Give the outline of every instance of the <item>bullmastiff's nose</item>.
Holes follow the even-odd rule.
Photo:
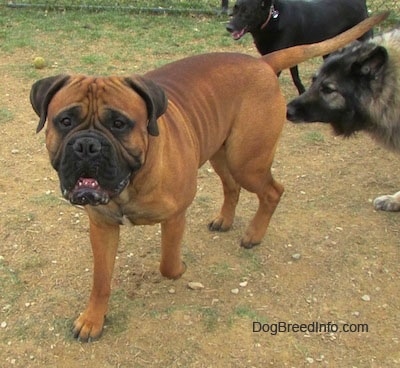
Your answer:
[[[101,144],[98,139],[91,137],[81,137],[76,139],[72,146],[75,153],[79,158],[83,159],[94,158],[98,156],[100,154],[101,150]]]

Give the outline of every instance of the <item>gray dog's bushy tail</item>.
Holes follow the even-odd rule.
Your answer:
[[[390,12],[388,11],[367,18],[350,29],[330,39],[317,43],[306,45],[300,45],[277,51],[262,56],[263,61],[267,62],[271,66],[275,73],[278,73],[283,70],[294,66],[302,62],[314,57],[326,55],[335,51],[360,37],[373,27],[386,19]]]

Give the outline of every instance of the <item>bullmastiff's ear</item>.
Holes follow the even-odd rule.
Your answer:
[[[70,77],[67,75],[56,75],[58,76],[48,77],[37,81],[32,85],[30,95],[30,101],[33,108],[36,113],[40,119],[36,131],[37,133],[42,130],[46,122],[48,106],[51,100],[54,96],[65,84]]]
[[[157,118],[159,117],[167,110],[168,100],[162,88],[155,83],[148,79],[137,76],[132,77],[124,79],[128,85],[144,99],[148,112],[148,125],[147,129],[149,134],[154,136],[158,136],[159,132],[157,122]]]

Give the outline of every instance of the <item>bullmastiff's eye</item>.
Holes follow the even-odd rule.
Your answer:
[[[54,117],[53,121],[54,125],[57,129],[63,133],[66,133],[72,129],[79,124],[80,120],[81,110],[80,106],[72,106],[72,107],[65,109],[67,110],[62,111],[57,115]]]
[[[113,122],[112,129],[119,130],[121,130],[125,128],[126,127],[126,123],[121,120],[116,120]]]
[[[64,118],[59,121],[59,122],[61,126],[66,128],[71,126],[72,124],[71,119],[67,117]]]
[[[131,119],[127,116],[120,112],[112,109],[107,109],[101,119],[108,130],[115,135],[119,135],[127,133],[131,129],[135,126],[135,121]]]

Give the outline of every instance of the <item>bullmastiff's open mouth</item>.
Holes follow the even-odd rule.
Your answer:
[[[74,187],[70,190],[64,188],[62,191],[65,198],[75,205],[82,205],[80,206],[89,205],[95,206],[100,205],[104,205],[108,203],[112,197],[119,195],[128,184],[130,175],[122,181],[121,181],[117,187],[113,190],[109,190],[102,188],[98,181],[93,178],[84,178],[82,177],[78,179]]]

